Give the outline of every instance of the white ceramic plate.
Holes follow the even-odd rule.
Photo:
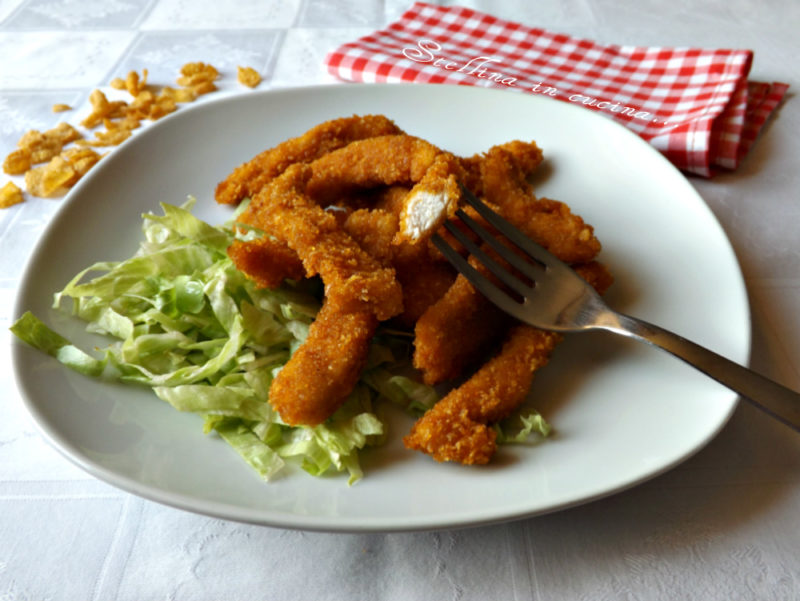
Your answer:
[[[390,443],[363,456],[366,478],[349,488],[344,477],[313,478],[297,470],[267,485],[223,442],[203,434],[199,417],[178,413],[145,390],[85,379],[19,342],[12,349],[16,377],[29,411],[48,440],[72,461],[100,479],[145,498],[203,514],[273,526],[332,531],[389,531],[477,525],[549,512],[620,491],[675,466],[707,443],[725,423],[736,404],[735,395],[657,350],[602,334],[569,336],[537,380],[532,393],[557,433],[541,445],[505,447],[491,466],[481,467],[442,465],[402,447],[401,440],[411,423],[402,416],[393,419]],[[158,210],[158,201],[181,203],[189,193],[198,198],[197,215],[215,224],[224,221],[231,212],[213,202],[213,186],[235,166],[268,147],[325,120],[350,114],[384,113],[406,130],[459,154],[470,154],[511,139],[535,139],[545,151],[547,164],[536,182],[538,193],[565,201],[595,226],[604,247],[602,256],[618,280],[608,297],[616,308],[668,327],[739,362],[748,361],[750,326],[746,293],[736,258],[719,224],[686,179],[645,142],[609,120],[581,108],[535,96],[469,87],[378,85],[343,85],[239,95],[184,109],[137,135],[105,159],[71,192],[40,241],[25,271],[16,306],[17,314],[30,309],[77,343],[89,341],[80,324],[50,309],[52,296],[76,271],[97,260],[123,259],[133,253],[140,239],[140,213]]]

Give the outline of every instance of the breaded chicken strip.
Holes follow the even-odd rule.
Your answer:
[[[299,280],[305,278],[305,270],[302,263],[296,253],[283,242],[265,236],[258,239],[246,241],[236,240],[228,247],[227,252],[237,269],[253,280],[258,287],[265,288],[276,288],[286,279]]]
[[[396,276],[402,287],[404,296],[404,304],[403,311],[395,318],[399,326],[411,329],[425,312],[440,299],[449,290],[456,278],[456,273],[449,263],[437,260],[431,260],[427,247],[423,245],[408,245],[412,248],[403,247],[396,252],[392,263],[396,272]]]
[[[352,391],[366,362],[370,343],[379,323],[373,312],[364,309],[353,312],[342,312],[326,301],[310,326],[307,339],[295,352],[274,379],[269,392],[269,401],[286,423],[293,425],[301,424],[311,426],[322,423],[340,407]]]
[[[534,373],[548,361],[551,352],[560,338],[558,334],[544,332],[525,325],[518,325],[513,327],[500,353],[485,364],[465,383],[448,394],[414,424],[411,431],[403,440],[407,448],[424,452],[438,461],[451,461],[467,464],[486,464],[496,450],[496,433],[488,424],[497,421],[515,409],[526,398]]]
[[[533,193],[527,179],[529,165],[538,163],[522,154],[519,149],[512,151],[505,145],[490,148],[481,162],[481,182],[484,200],[495,208],[498,213],[521,230],[528,236],[567,263],[588,262],[599,253],[601,247],[590,226],[579,216],[573,213],[566,204],[548,199],[538,199]],[[529,162],[520,163],[521,159]]]
[[[519,140],[514,140],[509,142],[493,146],[488,153],[482,153],[460,159],[466,176],[463,182],[473,193],[480,197],[484,195],[483,180],[483,171],[487,156],[491,153],[502,152],[517,173],[523,177],[528,177],[543,163],[543,152],[534,141],[527,142]]]
[[[402,292],[393,270],[382,266],[379,261],[367,253],[341,228],[335,215],[325,210],[305,194],[306,186],[313,173],[311,165],[294,164],[253,197],[251,203],[240,217],[240,221],[257,227],[284,241],[300,257],[308,277],[319,274],[325,286],[326,303],[336,304],[342,312],[350,313],[369,308],[379,320],[386,320],[402,311]]]
[[[415,325],[413,365],[421,372],[424,382],[430,386],[458,378],[466,368],[474,364],[485,355],[487,349],[502,338],[511,320],[508,316],[475,289],[464,276],[458,275],[446,292],[419,317]]]
[[[268,233],[262,240],[234,243],[228,252],[238,267],[261,286],[275,286],[285,278],[320,275],[325,286],[325,300],[307,338],[274,380],[270,393],[270,401],[287,423],[314,425],[322,422],[345,401],[365,364],[369,346],[379,322],[397,316],[401,323],[410,325],[439,306],[439,321],[433,320],[433,343],[417,330],[420,357],[442,344],[472,357],[485,348],[481,342],[508,330],[510,320],[469,287],[460,285],[451,266],[438,258],[433,260],[427,244],[421,244],[455,209],[460,193],[457,182],[476,180],[482,194],[513,222],[526,220],[535,224],[532,237],[571,256],[571,247],[584,248],[594,240],[591,230],[581,239],[586,227],[559,203],[537,201],[524,184],[524,177],[541,162],[541,151],[532,143],[513,142],[494,148],[479,159],[459,159],[423,140],[399,133],[391,122],[378,117],[353,118],[329,122],[267,151],[239,168],[218,186],[218,201],[234,203],[249,194],[253,201],[239,219]],[[518,382],[506,382],[499,407],[514,404],[514,392],[530,385],[530,373]],[[513,344],[514,336],[508,342],[517,352],[497,356],[501,362],[518,355],[517,363],[531,343],[525,336]],[[537,237],[536,227],[545,230],[562,226],[564,235]],[[325,211],[327,205],[346,207],[345,211]],[[452,307],[461,318],[453,329]],[[378,209],[358,208],[377,200]],[[478,379],[474,391],[487,384]],[[450,305],[439,300],[450,294]],[[538,350],[528,363],[542,356]],[[538,211],[525,207],[533,201]]]
[[[402,327],[411,328],[423,313],[444,294],[452,284],[456,276],[455,272],[448,262],[441,260],[432,260],[427,248],[423,245],[406,242],[395,243],[398,227],[398,216],[389,210],[376,208],[371,210],[360,209],[350,214],[344,222],[344,229],[365,250],[385,264],[392,265],[403,292],[403,312],[395,317],[395,322]],[[382,203],[382,206],[391,208],[391,202]],[[391,197],[397,196],[398,192],[392,192]],[[399,205],[393,207],[398,210]]]
[[[387,213],[381,228],[389,224],[388,235],[371,219],[368,228],[361,223],[369,213],[358,210],[342,218],[338,212],[326,211],[305,193],[314,170],[310,164],[293,164],[254,196],[250,204],[240,217],[241,221],[270,233],[295,252],[308,276],[320,275],[325,287],[325,298],[322,308],[309,330],[309,335],[279,373],[270,388],[270,401],[287,424],[315,425],[325,420],[344,402],[351,391],[366,361],[370,342],[380,320],[387,320],[402,311],[402,290],[391,267],[383,264],[391,250],[391,240],[396,228],[396,218]],[[358,243],[343,227],[349,222],[352,233],[362,233],[362,244]]]
[[[373,204],[382,208],[339,211],[333,213],[345,231],[369,254],[386,266],[393,267],[403,292],[403,310],[395,320],[400,327],[412,328],[424,311],[444,294],[456,278],[455,270],[437,253],[435,257],[425,246],[406,242],[397,244],[398,216],[409,188],[397,186],[374,193]],[[229,255],[238,269],[251,279],[260,287],[276,288],[285,279],[299,279],[305,276],[305,270],[299,257],[286,243],[269,237],[264,237],[255,240],[234,242],[228,250]]]
[[[422,451],[438,461],[451,461],[467,464],[486,464],[496,451],[496,431],[490,426],[509,416],[527,397],[536,371],[546,364],[562,335],[537,329],[519,322],[511,328],[501,350],[461,386],[452,390],[418,420],[403,441],[407,448]],[[598,262],[576,266],[576,271],[600,292],[604,292],[611,285],[611,276],[607,269]]]
[[[357,188],[373,188],[379,186],[408,185],[412,188],[404,198],[399,215],[398,243],[404,241],[416,242],[427,239],[433,231],[455,212],[460,195],[458,181],[463,178],[463,172],[456,157],[419,138],[407,135],[391,135],[359,140],[319,158],[312,163],[313,174],[308,182],[307,193],[322,204],[330,203],[350,194]]]
[[[541,152],[535,144],[517,141],[494,147],[480,157],[480,181],[474,185],[483,193],[486,203],[527,235],[564,261],[570,263],[591,261],[600,250],[600,244],[594,235],[592,228],[563,203],[535,197],[526,179],[527,175],[541,163]],[[463,276],[459,275],[448,292],[422,315],[415,326],[415,350],[413,359],[415,367],[420,370],[426,383],[433,385],[458,377],[466,367],[478,360],[484,350],[503,336],[503,325],[507,320],[500,310],[474,289]],[[479,221],[483,220],[469,210]]]
[[[294,163],[308,163],[338,148],[345,146],[353,141],[371,137],[402,133],[400,129],[389,119],[381,115],[367,115],[336,119],[319,124],[302,135],[285,141],[272,148],[265,150],[249,161],[239,166],[224,180],[217,185],[215,195],[217,202],[224,204],[237,204],[246,197],[251,197],[273,179]]]
[[[398,209],[399,218],[394,240],[397,244],[420,241],[426,237],[454,211],[460,194],[456,178],[462,173],[455,157],[420,139],[404,135],[391,135],[356,141],[323,155],[307,164],[301,179],[293,175],[294,194],[308,200],[306,209],[310,210],[311,205],[341,204],[357,196],[358,191],[399,184],[413,186],[407,195],[394,194],[395,199],[403,198]],[[257,272],[255,264],[249,263],[255,281],[281,281],[280,274],[273,269],[290,256],[279,244],[237,243],[232,251],[242,265],[257,253],[264,258],[269,274]],[[258,194],[241,218],[242,222],[256,225],[274,237],[293,245],[286,237],[287,229],[276,229],[276,219],[271,219],[274,209],[265,209],[264,197],[273,195],[275,191],[262,195]],[[316,222],[330,228],[333,221],[329,216],[325,220],[317,208]],[[305,224],[303,217],[290,220],[295,224]],[[305,261],[310,276],[317,272],[309,267],[307,257]],[[265,257],[270,250],[276,250],[275,258]],[[270,218],[263,217],[268,212]]]
[[[394,257],[395,249],[392,242],[397,232],[398,222],[396,215],[382,209],[357,209],[346,216],[342,225],[343,230],[355,240],[365,251],[384,265],[391,265]]]

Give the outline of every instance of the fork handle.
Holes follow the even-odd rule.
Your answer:
[[[652,324],[623,314],[613,313],[614,318],[598,327],[651,344],[683,360],[743,397],[757,407],[795,430],[800,431],[800,394],[781,385],[712,351],[674,333]]]

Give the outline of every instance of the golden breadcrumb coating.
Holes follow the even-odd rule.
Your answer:
[[[577,215],[573,214],[566,204],[548,199],[537,199],[526,179],[527,171],[518,162],[520,153],[511,151],[503,146],[495,146],[487,152],[481,164],[483,196],[487,203],[495,207],[498,213],[521,230],[528,236],[564,261],[570,263],[591,261],[600,252],[600,244],[594,235],[592,228]]]
[[[496,449],[496,434],[491,425],[509,416],[526,398],[536,372],[546,364],[562,335],[518,323],[511,327],[501,350],[460,386],[452,390],[418,420],[404,439],[407,448],[422,451],[438,461],[451,461],[466,464],[487,464]],[[611,275],[603,265],[594,262],[576,266],[576,271],[601,293],[611,285]]]
[[[426,246],[407,242],[395,243],[398,229],[398,216],[390,210],[376,208],[371,210],[360,209],[350,214],[345,221],[344,228],[365,250],[383,262],[393,267],[403,292],[403,311],[395,317],[395,322],[403,327],[412,328],[421,315],[446,292],[455,279],[455,271],[449,263],[441,260],[432,260]],[[399,210],[399,206],[395,205],[394,209]],[[390,203],[383,206],[391,207]]]
[[[513,140],[470,157],[457,157],[420,138],[403,133],[388,117],[373,115],[331,120],[263,152],[237,168],[216,187],[216,201],[234,205],[247,196],[252,201],[239,220],[266,233],[261,239],[234,242],[227,251],[237,267],[259,286],[276,287],[285,279],[321,276],[326,297],[306,339],[278,373],[270,388],[270,401],[286,423],[316,425],[328,418],[348,398],[366,362],[370,343],[382,320],[414,331],[414,363],[427,383],[433,385],[469,376],[422,417],[404,440],[406,447],[428,453],[441,462],[487,463],[496,449],[494,424],[509,415],[527,397],[535,372],[545,365],[561,336],[518,323],[487,300],[447,263],[429,240],[435,230],[461,249],[441,225],[455,215],[462,183],[504,217],[576,269],[594,286],[602,291],[612,282],[608,270],[593,260],[601,248],[592,228],[560,201],[535,197],[527,179],[544,158],[536,143]],[[463,209],[482,222],[470,206]],[[486,362],[487,353],[494,348],[498,352]]]
[[[370,343],[379,322],[372,312],[365,310],[351,313],[339,311],[331,304],[325,303],[310,327],[307,339],[295,352],[274,379],[269,392],[270,404],[275,408],[286,423],[293,425],[302,424],[312,426],[322,423],[345,401],[355,385],[367,360]]]
[[[541,163],[541,152],[535,144],[516,141],[490,148],[485,154],[472,159],[472,170],[480,172],[480,180],[474,184],[483,193],[485,201],[510,222],[566,262],[589,261],[598,254],[600,245],[589,226],[563,203],[536,198],[525,177]],[[448,292],[422,315],[416,324],[414,364],[421,372],[426,383],[432,385],[456,378],[502,335],[508,318],[463,277],[459,275]],[[480,222],[484,221],[467,206],[466,211]],[[459,246],[449,234],[444,236],[452,245]]]
[[[521,324],[513,327],[500,353],[491,359],[463,384],[449,393],[413,425],[411,432],[403,439],[407,448],[418,450],[428,454],[438,461],[451,461],[467,464],[486,464],[496,449],[496,435],[490,424],[510,414],[527,396],[535,372],[547,362],[553,349],[560,338],[558,334],[541,331]]]
[[[363,250],[341,227],[335,215],[321,207],[305,194],[306,184],[313,173],[311,165],[297,163],[291,166],[281,175],[254,196],[251,203],[241,216],[240,220],[270,233],[287,244],[300,258],[309,277],[319,274],[325,284],[326,302],[337,302],[343,310],[353,311],[357,308],[370,308],[380,320],[386,320],[402,311],[402,291],[394,276],[394,271],[381,265],[379,261]]]
[[[224,180],[218,184],[215,193],[216,201],[223,204],[237,204],[246,197],[251,197],[272,179],[281,174],[288,166],[299,162],[306,163],[357,140],[376,136],[401,133],[400,129],[389,119],[380,115],[367,115],[336,119],[319,124],[298,137],[292,138],[260,153],[249,161],[239,166]]]
[[[461,167],[455,156],[438,148],[426,141],[409,135],[401,134],[374,137],[354,142],[321,157],[312,163],[313,173],[308,183],[307,193],[322,204],[331,203],[352,193],[354,189],[374,188],[378,186],[407,185],[413,186],[403,198],[403,205],[399,212],[399,225],[398,242],[424,240],[449,217],[454,214],[460,195],[458,180],[463,178]]]
[[[246,241],[236,240],[227,248],[227,253],[237,268],[248,277],[254,281],[259,288],[276,288],[286,279],[299,280],[305,278],[305,270],[297,254],[284,243],[265,236],[258,239]]]

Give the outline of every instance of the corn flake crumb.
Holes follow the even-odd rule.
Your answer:
[[[197,99],[197,94],[190,88],[181,88],[163,87],[157,98],[157,102],[162,102],[173,101],[177,103],[185,103],[192,102]]]
[[[18,142],[18,149],[10,153],[4,160],[3,169],[8,175],[20,175],[31,169],[33,165],[46,162],[59,154],[64,146],[82,137],[81,133],[68,123],[62,122],[52,129],[42,132],[35,130],[30,130],[23,135]]]
[[[131,95],[135,97],[146,89],[147,84],[148,70],[143,68],[141,77],[136,71],[130,71],[127,76],[125,82],[125,88]]]
[[[70,105],[63,103],[57,103],[53,105],[52,110],[55,113],[59,113],[69,111],[73,109]]]
[[[176,80],[179,86],[192,90],[196,95],[200,95],[212,92],[217,90],[217,86],[213,83],[219,76],[218,70],[211,65],[201,62],[191,62],[182,66],[181,71],[181,76]]]
[[[90,95],[89,99],[92,106],[92,111],[81,123],[82,126],[91,129],[103,123],[104,119],[111,119],[124,116],[124,111],[127,104],[125,101],[109,101],[105,94],[100,89],[94,89]]]
[[[183,65],[180,71],[181,75],[185,77],[199,77],[205,79],[209,79],[213,80],[218,78],[219,74],[218,70],[213,66],[203,62],[197,61],[199,62],[190,62]]]
[[[63,194],[66,189],[66,184],[74,174],[72,170],[63,158],[59,157],[55,157],[45,165],[31,169],[25,175],[25,182],[28,192],[36,196],[47,198],[57,196]]]
[[[85,147],[100,147],[117,146],[123,142],[131,136],[132,130],[121,127],[117,127],[112,129],[108,129],[104,131],[96,131],[94,139],[88,140],[83,140],[78,143]]]
[[[10,175],[22,175],[32,167],[31,153],[28,148],[20,148],[13,151],[7,155],[3,163],[3,171]]]
[[[250,88],[254,88],[260,84],[261,80],[261,75],[256,70],[251,67],[247,67],[237,66],[237,78],[240,83]]]
[[[61,156],[68,161],[79,179],[88,172],[94,165],[104,156],[89,148],[72,147],[64,151]]]
[[[218,70],[211,65],[201,62],[190,62],[182,66],[177,81],[179,88],[165,86],[156,94],[147,86],[148,70],[130,71],[125,78],[116,77],[109,82],[112,89],[130,93],[131,100],[110,100],[102,90],[94,89],[90,95],[91,112],[81,121],[80,125],[94,131],[94,139],[84,139],[79,131],[65,122],[43,133],[36,130],[29,131],[18,141],[18,148],[5,157],[2,170],[11,175],[24,175],[27,191],[34,196],[49,197],[61,195],[72,186],[102,158],[92,147],[116,146],[130,137],[133,131],[141,126],[142,120],[154,121],[177,110],[178,104],[196,101],[198,96],[217,90],[214,82],[219,76]],[[252,87],[260,82],[260,75],[251,68],[240,68],[240,81]],[[2,202],[22,202],[22,190],[19,201],[11,186],[16,185],[10,182],[0,192]],[[68,104],[54,104],[53,112],[72,110]],[[64,150],[65,146],[72,142],[76,145]]]
[[[84,174],[101,159],[101,155],[90,149],[76,147],[66,150],[61,154],[52,158],[47,164],[31,169],[25,173],[25,182],[27,190],[31,195],[47,198],[63,195],[68,189],[75,185]]]
[[[24,201],[24,197],[21,189],[13,182],[8,181],[0,190],[0,209],[8,208],[16,204],[18,204]]]

